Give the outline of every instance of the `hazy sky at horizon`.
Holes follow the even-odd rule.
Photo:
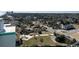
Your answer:
[[[15,13],[79,13],[79,11],[12,11]],[[0,11],[0,16],[5,14],[7,12],[5,11]],[[9,10],[8,12],[10,12]]]
[[[17,13],[18,12],[22,12],[31,13],[79,13],[79,7],[78,9],[79,5],[79,0],[0,0],[0,12],[1,10],[0,15],[6,14],[5,13],[5,11],[13,11]],[[73,12],[73,11],[74,11],[75,12]]]
[[[78,3],[79,5],[79,0],[0,0],[0,11],[79,11],[79,7],[78,9],[79,6]]]

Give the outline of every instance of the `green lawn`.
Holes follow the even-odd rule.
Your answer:
[[[26,46],[30,47],[34,46],[32,47],[39,46],[55,46],[55,43],[51,40],[49,36],[40,36],[42,37],[37,37],[33,38],[35,37],[32,38],[27,41],[24,40],[22,45],[20,46],[26,47]]]
[[[79,24],[73,24],[76,29],[79,29]]]

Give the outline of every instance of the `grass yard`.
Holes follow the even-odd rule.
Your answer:
[[[53,34],[50,32],[43,32],[43,34]]]
[[[77,29],[79,29],[79,24],[74,24],[74,27]]]
[[[27,41],[24,40],[22,45],[20,46],[25,47],[28,46],[26,47],[30,47],[43,46],[55,46],[55,43],[51,40],[49,36],[41,36],[39,37],[34,37],[30,39]]]

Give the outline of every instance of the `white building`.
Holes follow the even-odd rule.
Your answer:
[[[10,24],[4,24],[4,20],[3,22],[2,18],[0,18],[0,47],[15,47],[16,41],[16,35],[15,30],[15,26],[10,26]]]

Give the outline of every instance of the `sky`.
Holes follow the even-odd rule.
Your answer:
[[[78,6],[79,2],[78,0],[0,0],[0,11],[79,11],[79,7],[78,9],[79,5]]]
[[[36,11],[40,13],[40,11],[45,11],[43,12],[47,11],[45,12],[50,11],[51,12],[52,11],[56,12],[54,11],[58,12],[56,11],[62,11],[60,12],[65,11],[79,11],[79,0],[0,0],[0,12],[1,10],[0,15],[4,14],[5,11],[9,11],[20,12],[31,12],[29,11],[33,12],[37,12]]]

